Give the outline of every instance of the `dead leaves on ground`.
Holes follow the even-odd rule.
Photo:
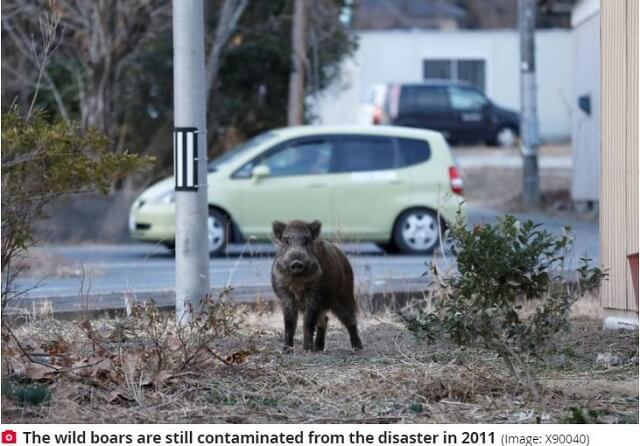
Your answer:
[[[110,381],[117,383],[122,380],[123,375],[132,376],[138,373],[145,373],[151,355],[142,349],[130,351],[122,351],[114,353],[104,350],[100,350],[96,353],[86,357],[78,357],[67,351],[63,357],[49,350],[41,353],[37,352],[22,353],[17,349],[5,344],[2,349],[2,353],[5,371],[10,376],[19,376],[35,381],[49,381],[61,374],[66,374],[97,381],[101,383]],[[247,363],[253,351],[242,350],[223,356],[217,354],[211,356],[220,362],[229,365],[239,365]],[[149,386],[160,387],[172,378],[173,374],[171,370],[161,369],[151,377],[141,380],[143,387]],[[202,360],[197,363],[211,365],[211,361]]]
[[[64,356],[69,350],[69,345],[67,341],[60,336],[53,340],[48,342],[42,343],[40,347],[49,355],[49,361],[52,366],[58,362],[58,358],[61,358],[64,362],[65,356]]]
[[[2,363],[3,375],[17,380],[47,383],[55,388],[57,383],[66,383],[92,389],[109,404],[127,405],[144,398],[159,399],[158,392],[179,385],[186,375],[208,372],[216,363],[220,366],[239,366],[247,363],[253,351],[242,350],[227,354],[218,353],[212,345],[216,338],[201,332],[180,331],[161,319],[157,312],[141,321],[132,320],[114,321],[106,328],[98,323],[85,320],[73,324],[72,334],[55,334],[41,342],[36,342],[40,349],[24,348],[31,339],[30,334],[24,335],[22,342],[12,333],[8,341],[2,343]],[[156,322],[163,325],[153,326]]]
[[[225,362],[229,365],[237,365],[247,363],[249,356],[254,352],[245,350],[240,350],[242,351],[235,352],[225,358]]]

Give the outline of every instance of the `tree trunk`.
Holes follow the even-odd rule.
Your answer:
[[[104,64],[100,63],[95,66],[90,66],[88,76],[88,87],[85,99],[85,116],[86,122],[82,123],[89,127],[94,127],[99,129],[115,141],[118,136],[113,134],[114,126],[108,121],[113,117],[112,112],[112,91],[114,74],[108,66],[110,64]]]

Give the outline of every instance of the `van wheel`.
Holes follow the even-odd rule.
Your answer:
[[[209,212],[207,220],[207,227],[208,247],[210,256],[221,256],[225,251],[230,232],[229,233],[230,225],[230,221],[226,215],[214,209],[209,209]]]
[[[512,127],[508,126],[501,126],[496,132],[491,142],[493,145],[502,148],[510,148],[516,146],[518,139],[518,134]]]
[[[439,242],[439,229],[437,214],[431,210],[423,209],[412,209],[403,213],[398,219],[394,228],[394,242],[401,252],[408,254],[415,254],[426,255],[431,254]]]

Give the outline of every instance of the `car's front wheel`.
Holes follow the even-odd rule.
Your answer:
[[[412,209],[403,213],[398,219],[394,228],[394,238],[395,244],[401,252],[409,254],[419,254],[426,255],[431,254],[438,244],[440,237],[440,231],[437,214],[431,210],[423,209]]]
[[[209,209],[207,220],[207,235],[208,249],[210,256],[219,256],[224,253],[228,239],[230,223],[226,215],[214,209]],[[162,243],[168,250],[175,254],[175,241],[166,241]]]
[[[226,245],[228,240],[230,223],[226,215],[215,209],[209,209],[209,213],[207,221],[207,226],[208,248],[211,256],[217,256],[222,255],[225,251]]]

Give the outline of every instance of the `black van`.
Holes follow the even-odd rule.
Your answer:
[[[423,83],[409,84],[393,84],[388,86],[381,116],[380,123],[402,126],[433,129],[442,132],[451,143],[484,143],[506,147],[515,145],[519,134],[520,118],[519,113],[496,106],[483,93],[472,87],[464,84],[448,81],[427,81]]]

